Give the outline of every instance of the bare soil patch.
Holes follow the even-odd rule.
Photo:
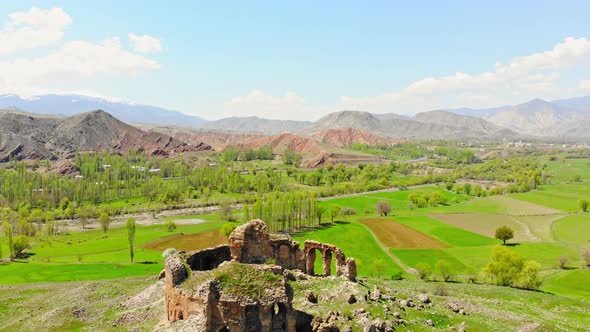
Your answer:
[[[162,251],[168,248],[174,248],[178,250],[193,251],[213,247],[222,244],[227,244],[227,236],[223,235],[219,229],[209,231],[200,233],[181,235],[183,234],[169,236],[153,241],[144,245],[145,249],[160,251]]]
[[[448,245],[406,226],[387,218],[369,218],[361,220],[361,223],[367,226],[378,238],[381,243],[388,247],[401,249],[404,248],[431,249],[444,248],[448,247]]]

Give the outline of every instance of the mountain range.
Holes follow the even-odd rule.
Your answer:
[[[68,94],[70,95],[61,95],[52,94],[48,95],[43,95],[30,98],[24,98],[14,95],[0,95],[0,109],[30,112],[38,114],[58,115],[63,116],[70,116],[94,110],[103,110],[111,114],[122,121],[129,123],[139,123],[166,124],[190,126],[197,125],[206,121],[202,118],[185,114],[180,112],[168,110],[160,107],[151,106],[80,95]]]
[[[94,109],[100,109],[127,123],[149,125],[162,128],[169,126],[176,135],[183,135],[193,142],[194,135],[201,136],[208,130],[216,133],[209,138],[219,138],[216,132],[223,131],[253,135],[275,135],[285,132],[300,134],[305,136],[331,129],[352,128],[389,138],[404,139],[515,139],[519,138],[530,139],[540,138],[569,141],[590,139],[590,96],[550,101],[536,99],[518,105],[479,109],[462,108],[431,111],[409,116],[391,113],[385,114],[377,114],[359,111],[342,111],[329,114],[315,122],[303,121],[263,119],[255,116],[245,117],[233,117],[210,121],[162,108],[77,95],[46,95],[27,99],[12,95],[2,95],[0,99],[0,108],[19,110],[41,114],[69,116]],[[222,141],[212,143],[216,145],[227,145]]]
[[[144,151],[150,155],[164,155],[211,150],[211,146],[200,142],[192,145],[179,140],[168,135],[152,131],[144,131],[123,122],[103,111],[95,111],[79,114],[69,117],[52,116],[10,111],[0,111],[0,162],[6,162],[13,158],[18,160],[25,159],[70,159],[77,151],[102,151],[114,153],[123,153],[131,150]]]

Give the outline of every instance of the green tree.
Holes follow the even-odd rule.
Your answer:
[[[582,256],[583,259],[587,267],[590,268],[590,250],[588,249],[587,249],[583,251]]]
[[[376,207],[376,211],[379,215],[383,216],[387,216],[392,210],[392,208],[389,202],[385,201],[381,201],[377,203]]]
[[[16,236],[12,242],[12,247],[13,253],[15,258],[22,257],[23,255],[23,251],[26,249],[30,248],[30,243],[28,237],[27,237],[23,235],[18,235],[20,236]]]
[[[537,289],[541,283],[538,274],[541,265],[534,261],[527,261],[524,256],[514,252],[503,246],[496,246],[493,251],[491,259],[483,270],[491,277],[493,283],[502,286],[508,286],[532,290]]]
[[[512,285],[514,287],[530,290],[537,290],[540,286],[542,282],[539,277],[539,273],[541,266],[540,264],[534,261],[530,260],[531,261],[526,261],[523,267],[519,273],[516,279]]]
[[[134,244],[136,229],[136,222],[135,218],[131,217],[127,219],[126,224],[127,233],[128,237],[130,254],[130,259],[132,263],[134,259]]]
[[[104,212],[102,212],[99,217],[99,222],[104,233],[106,234],[108,231],[111,221],[108,213]]]
[[[378,279],[380,279],[380,277],[383,273],[386,267],[385,261],[382,259],[378,259],[374,260],[369,268],[372,273],[377,275]]]
[[[505,245],[507,240],[509,240],[513,238],[514,237],[514,233],[512,229],[507,226],[502,226],[495,230],[495,238],[503,241],[504,246]]]
[[[588,210],[589,205],[589,201],[586,199],[580,199],[578,202],[579,211],[580,210],[584,212],[587,212]]]
[[[445,260],[438,260],[436,264],[436,269],[446,283],[452,279],[452,268],[450,264]]]
[[[416,264],[415,268],[419,275],[420,279],[425,280],[429,280],[430,276],[432,273],[432,269],[430,265],[422,262]]]
[[[246,222],[250,221],[251,219],[250,207],[248,203],[246,201],[243,206],[243,221]]]
[[[316,216],[318,221],[318,225],[321,225],[322,218],[323,214],[325,211],[326,210],[324,206],[320,205],[317,205],[316,208]]]
[[[340,214],[341,209],[339,206],[335,205],[332,205],[330,209],[330,214],[331,222],[333,223],[335,218]]]
[[[2,224],[2,229],[4,234],[7,238],[8,239],[9,253],[9,257],[11,260],[15,258],[15,255],[13,247],[13,231],[12,226],[9,222],[5,221]]]

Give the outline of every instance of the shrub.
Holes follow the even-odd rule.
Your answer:
[[[391,204],[385,201],[381,201],[377,203],[376,208],[376,212],[382,216],[387,216],[392,210]]]
[[[228,236],[234,231],[237,226],[238,225],[228,223],[228,224],[223,225],[223,226],[221,229],[221,233],[226,236]]]
[[[582,199],[578,201],[578,206],[580,211],[581,210],[583,212],[587,212],[588,210],[589,205],[589,201],[585,199]]]
[[[169,232],[173,232],[177,228],[177,224],[172,220],[168,220],[166,223],[168,233]]]
[[[517,276],[516,280],[513,282],[512,287],[515,287],[530,290],[535,290],[539,288],[541,284],[541,281],[538,276],[539,271],[541,267],[540,264],[534,261],[527,261],[520,272]]]
[[[444,260],[438,260],[436,264],[436,269],[446,283],[452,279],[452,268],[450,264],[446,261]]]
[[[559,268],[561,269],[565,269],[567,264],[570,262],[568,257],[566,256],[560,256],[558,260]]]
[[[432,275],[432,270],[431,266],[425,263],[418,263],[415,268],[416,268],[417,271],[420,278],[420,279],[425,280],[429,280],[431,273]]]
[[[475,284],[478,282],[478,272],[476,268],[472,266],[469,266],[468,265],[466,274],[467,280],[468,283]]]
[[[391,280],[402,280],[403,278],[402,272],[401,271],[398,271],[394,272],[391,276]]]
[[[343,207],[340,212],[341,215],[346,216],[352,215],[356,214],[356,210],[352,208],[348,207]]]
[[[448,296],[448,290],[445,284],[439,283],[438,283],[433,291],[434,295],[439,296],[444,296],[442,297]]]
[[[31,247],[30,246],[29,238],[23,235],[19,235],[19,236],[14,237],[12,243],[12,247],[14,255],[18,258],[23,256],[23,251]]]
[[[586,265],[586,266],[590,268],[590,250],[587,249],[582,253],[582,257]]]

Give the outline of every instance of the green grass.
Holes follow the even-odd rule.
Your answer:
[[[425,263],[429,265],[434,269],[436,264],[439,260],[443,260],[447,262],[451,265],[453,271],[458,272],[463,272],[466,268],[464,264],[443,249],[392,249],[392,252],[405,264],[411,267],[415,268],[418,263]]]
[[[100,230],[77,231],[66,234],[32,239],[33,248],[28,251],[30,255],[29,259],[0,264],[0,283],[17,283],[108,279],[128,276],[153,275],[159,272],[162,268],[163,259],[160,251],[149,250],[142,248],[145,244],[160,238],[181,233],[188,234],[205,232],[218,229],[225,223],[216,220],[218,216],[212,215],[198,217],[212,221],[194,225],[181,225],[173,232],[168,232],[164,224],[147,226],[137,225],[135,244],[135,263],[130,263],[127,234],[125,227],[111,228],[106,235]],[[1,242],[4,258],[8,257],[8,248],[5,237]]]
[[[397,216],[395,220],[414,229],[455,247],[462,247],[481,246],[498,244],[499,240],[494,239],[471,232],[462,229],[437,220],[428,216]]]
[[[141,264],[137,263],[133,264],[128,263],[124,264],[57,264],[37,263],[33,262],[29,263],[4,263],[0,264],[0,284],[14,284],[44,282],[58,282],[109,279],[132,276],[155,275],[163,269],[162,264]]]
[[[566,212],[576,212],[578,209],[578,201],[583,198],[587,199],[590,198],[590,182],[586,182],[582,183],[561,184],[551,185],[547,185],[543,186],[538,190],[525,193],[515,194],[511,195],[511,197],[524,201],[546,206],[551,208],[560,210]]]
[[[557,240],[584,247],[590,248],[590,214],[588,213],[582,214],[572,215],[557,221],[554,225],[555,236]]]
[[[386,201],[390,203],[393,209],[394,215],[400,211],[410,212],[408,196],[412,193],[421,193],[436,192],[440,193],[447,198],[449,202],[455,198],[459,201],[463,201],[469,199],[468,197],[450,192],[435,186],[429,186],[403,191],[381,192],[350,197],[326,200],[322,202],[322,205],[327,206],[337,205],[343,207],[350,207],[356,210],[357,214],[366,215],[371,215],[375,213],[376,204],[381,201]],[[414,210],[418,212],[428,212],[437,209],[430,207],[429,208]],[[459,205],[456,203],[450,203],[453,205]]]
[[[383,274],[389,275],[403,271],[379,245],[371,233],[362,225],[356,222],[345,222],[327,226],[320,229],[299,233],[294,236],[295,240],[299,241],[301,246],[306,239],[319,241],[337,246],[349,257],[353,257],[357,260],[358,274],[364,276],[370,275],[371,271],[371,263],[380,258],[385,264],[386,268]],[[320,271],[318,264],[320,260],[319,255],[316,259],[316,271]]]
[[[590,269],[579,269],[577,270],[570,270],[560,271],[551,275],[544,279],[543,283],[542,290],[556,294],[569,297],[590,300]]]
[[[562,183],[569,182],[572,178],[572,177],[577,175],[581,176],[582,180],[590,180],[590,159],[586,158],[566,159],[561,158],[556,161],[547,161],[547,171],[552,174],[551,179],[550,177],[552,183]]]
[[[42,262],[60,262],[64,263],[77,262],[109,262],[129,262],[127,231],[124,227],[110,229],[106,235],[100,230],[77,232],[72,232],[65,235],[60,235],[49,237],[34,238],[33,248],[29,251],[32,255],[30,260]],[[145,226],[137,225],[135,241],[135,261],[162,261],[161,252],[142,249],[143,245],[156,239],[175,234],[185,233],[186,234],[203,232],[219,228],[224,224],[221,222],[207,222],[202,224],[190,225],[179,225],[175,232],[168,232],[165,224]]]

